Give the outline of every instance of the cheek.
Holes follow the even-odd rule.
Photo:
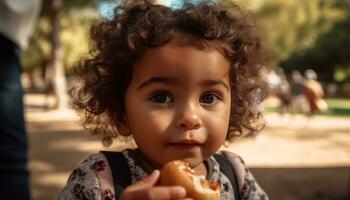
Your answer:
[[[209,133],[207,137],[206,148],[204,151],[206,155],[208,157],[218,151],[223,144],[224,144],[227,133],[228,127],[228,122],[227,124],[225,118],[213,118],[210,122],[210,126],[207,126],[208,132]]]
[[[132,108],[130,108],[130,112],[128,115],[129,128],[133,134],[144,133],[151,135],[160,135],[160,134],[165,132],[165,131],[170,125],[172,114],[168,112],[162,111],[157,111],[155,110],[145,103],[146,104],[135,105],[134,104]]]
[[[209,130],[210,136],[209,136],[211,141],[212,140],[213,145],[221,145],[224,141],[226,137],[228,129],[229,124],[230,110],[230,106],[225,106],[216,114],[208,115],[207,122]]]

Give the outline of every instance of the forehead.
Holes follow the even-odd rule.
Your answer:
[[[180,79],[188,81],[195,81],[201,79],[224,79],[228,78],[230,64],[220,52],[213,48],[209,49],[209,48],[202,49],[192,46],[180,46],[172,44],[168,44],[161,47],[147,50],[143,56],[135,63],[133,77],[134,80],[140,81],[154,77],[168,77]]]

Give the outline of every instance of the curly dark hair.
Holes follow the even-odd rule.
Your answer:
[[[158,47],[171,42],[181,45],[194,46],[200,48],[214,48],[221,52],[231,64],[230,75],[231,99],[232,103],[229,126],[226,141],[231,141],[235,136],[239,136],[246,130],[253,132],[261,130],[264,125],[261,113],[257,107],[264,97],[263,88],[257,78],[262,59],[260,40],[255,33],[256,26],[249,19],[248,15],[236,5],[232,3],[219,4],[211,1],[202,2],[198,4],[185,3],[180,9],[173,9],[160,5],[155,5],[147,1],[143,1],[116,8],[113,19],[106,19],[93,25],[91,29],[91,38],[92,42],[88,56],[81,59],[76,65],[75,71],[81,80],[79,85],[71,89],[74,108],[84,116],[83,127],[94,134],[102,134],[103,142],[107,146],[120,135],[117,131],[124,125],[124,95],[132,77],[134,63],[148,49]]]

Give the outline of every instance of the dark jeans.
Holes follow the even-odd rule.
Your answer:
[[[20,60],[20,50],[15,44],[0,35],[0,199],[15,200],[26,200],[30,199],[29,186],[29,174],[26,168],[27,160],[27,137],[25,128],[23,104],[23,93],[20,80],[21,69]]]

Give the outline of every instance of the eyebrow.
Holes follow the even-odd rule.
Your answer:
[[[219,79],[208,79],[210,80],[205,80],[201,82],[203,85],[210,86],[220,85],[224,87],[229,93],[230,89],[230,88],[223,80]]]
[[[141,90],[141,89],[146,87],[151,84],[155,83],[170,84],[175,84],[179,81],[175,81],[177,80],[172,78],[166,77],[153,77],[149,79],[142,83],[137,89],[137,90]]]
[[[173,78],[167,77],[152,77],[141,84],[137,89],[138,90],[140,90],[154,83],[169,84],[178,84],[179,82],[178,80]],[[227,91],[230,91],[230,87],[222,80],[218,79],[209,79],[201,82],[201,85],[209,86],[220,85],[224,87]]]

